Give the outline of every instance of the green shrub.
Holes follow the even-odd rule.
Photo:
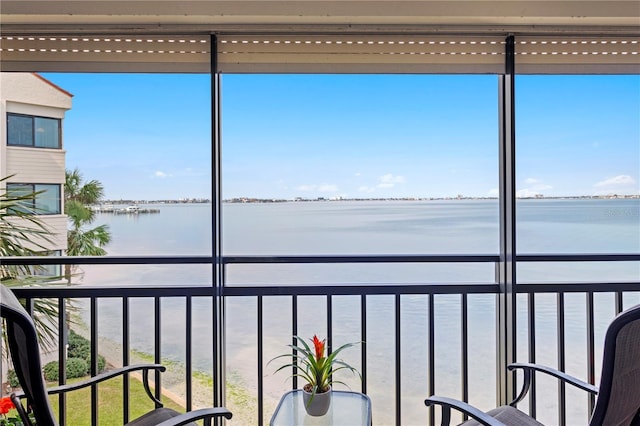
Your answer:
[[[45,380],[50,381],[58,381],[59,367],[58,361],[51,361],[44,366],[44,374]]]
[[[20,384],[16,373],[15,370],[9,370],[7,376],[7,380],[9,384],[12,388],[16,388],[20,386]]]
[[[68,339],[68,343],[71,344],[78,342],[84,342],[88,341],[87,339],[77,333],[72,329],[69,330]]]
[[[101,373],[105,371],[106,365],[106,360],[102,355],[98,355],[98,366],[97,364],[98,369],[97,374]],[[89,357],[85,359],[85,360],[87,364],[87,370],[86,374],[88,375],[91,374],[91,358],[89,355]]]
[[[104,356],[98,355],[98,373],[101,373],[105,371],[106,365],[106,360]]]
[[[86,360],[79,358],[68,358],[66,364],[66,378],[79,378],[87,375],[88,366]],[[59,367],[58,361],[51,361],[44,366],[44,376],[47,381],[58,381]]]
[[[78,378],[87,375],[88,367],[86,360],[79,358],[68,358],[67,361],[66,368],[67,378]]]
[[[74,332],[73,330],[70,330],[68,337],[68,358],[81,358],[86,360],[90,358],[91,350],[90,341]]]
[[[66,377],[70,378],[82,377],[91,374],[91,345],[89,340],[71,330],[68,335],[67,368]],[[51,381],[57,381],[59,368],[57,361],[53,361],[44,366],[44,375],[46,380]],[[102,355],[98,355],[98,373],[104,372],[106,365],[106,360]]]
[[[91,344],[89,340],[71,330],[70,331],[68,337],[68,351],[67,353],[69,358],[80,358],[85,360],[87,364],[87,369],[86,374],[90,374],[91,360]],[[98,354],[98,373],[104,372],[106,365],[106,361],[104,357]]]

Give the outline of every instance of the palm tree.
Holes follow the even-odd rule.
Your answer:
[[[3,188],[0,191],[0,256],[33,256],[40,255],[47,251],[46,245],[51,242],[52,234],[38,216],[32,205],[35,197],[44,191],[27,193],[20,191],[9,191]],[[0,262],[0,280],[31,275],[33,271],[29,266],[4,265]],[[0,179],[1,184],[12,176],[8,176]]]
[[[0,237],[0,256],[5,257],[46,255],[48,251],[46,244],[51,242],[52,232],[46,227],[32,207],[34,198],[43,191],[27,193],[20,191],[6,191],[4,185],[0,185]],[[8,287],[16,286],[49,284],[59,277],[48,277],[33,274],[43,268],[36,266],[28,266],[6,265],[0,261],[0,283]],[[54,300],[37,299],[34,304],[34,320],[42,342],[44,346],[51,347],[56,343],[57,331],[53,326],[52,318],[58,318],[58,307]],[[12,176],[0,178],[1,184]],[[8,346],[4,345],[3,350]]]
[[[105,193],[102,184],[97,180],[83,182],[83,176],[77,168],[72,171],[67,170],[65,174],[65,205],[64,209],[69,221],[70,225],[67,235],[67,256],[102,256],[108,253],[102,248],[111,241],[111,235],[107,225],[101,225],[94,228],[86,228],[95,220],[95,213],[89,206],[99,202]],[[65,265],[65,276],[70,282],[71,276],[71,265]]]

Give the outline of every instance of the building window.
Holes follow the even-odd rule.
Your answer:
[[[25,198],[21,203],[21,207],[15,208],[15,212],[30,213],[44,215],[61,213],[61,185],[57,184],[35,184],[13,183],[7,183],[7,192],[12,194],[12,196],[25,196]],[[28,196],[35,194],[35,196]]]
[[[48,148],[60,149],[61,131],[60,120],[58,119],[33,116],[9,113],[7,116],[7,143],[11,146],[22,146]]]
[[[50,277],[61,277],[62,273],[62,269],[61,265],[57,264],[58,265],[42,265],[32,266],[32,271],[33,275],[39,276]],[[61,256],[62,254],[61,250],[54,250],[41,254],[44,256]]]

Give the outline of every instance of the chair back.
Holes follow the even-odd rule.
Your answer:
[[[589,425],[596,426],[640,425],[639,413],[640,409],[640,304],[619,314],[612,322],[608,328],[605,337],[602,371],[597,401]]]
[[[32,319],[10,289],[0,284],[0,316],[5,319],[6,329],[6,335],[10,353],[16,374],[27,400],[33,411],[38,426],[56,426],[57,424],[49,403],[45,382],[42,373],[39,345],[35,326]]]

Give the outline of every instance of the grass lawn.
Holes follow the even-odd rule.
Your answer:
[[[122,389],[123,385],[122,376],[98,384],[98,396],[99,400],[98,417],[100,426],[123,425],[123,396]],[[91,387],[66,393],[66,425],[77,426],[91,425]],[[130,394],[129,403],[130,409],[129,421],[134,419],[153,409],[154,405],[148,397],[140,380],[131,377],[129,383]],[[169,398],[163,397],[162,401],[166,407],[174,409],[180,413],[186,410]],[[54,394],[51,398],[51,403],[56,417],[58,414],[58,396]],[[81,381],[84,379],[68,380],[68,382]]]

